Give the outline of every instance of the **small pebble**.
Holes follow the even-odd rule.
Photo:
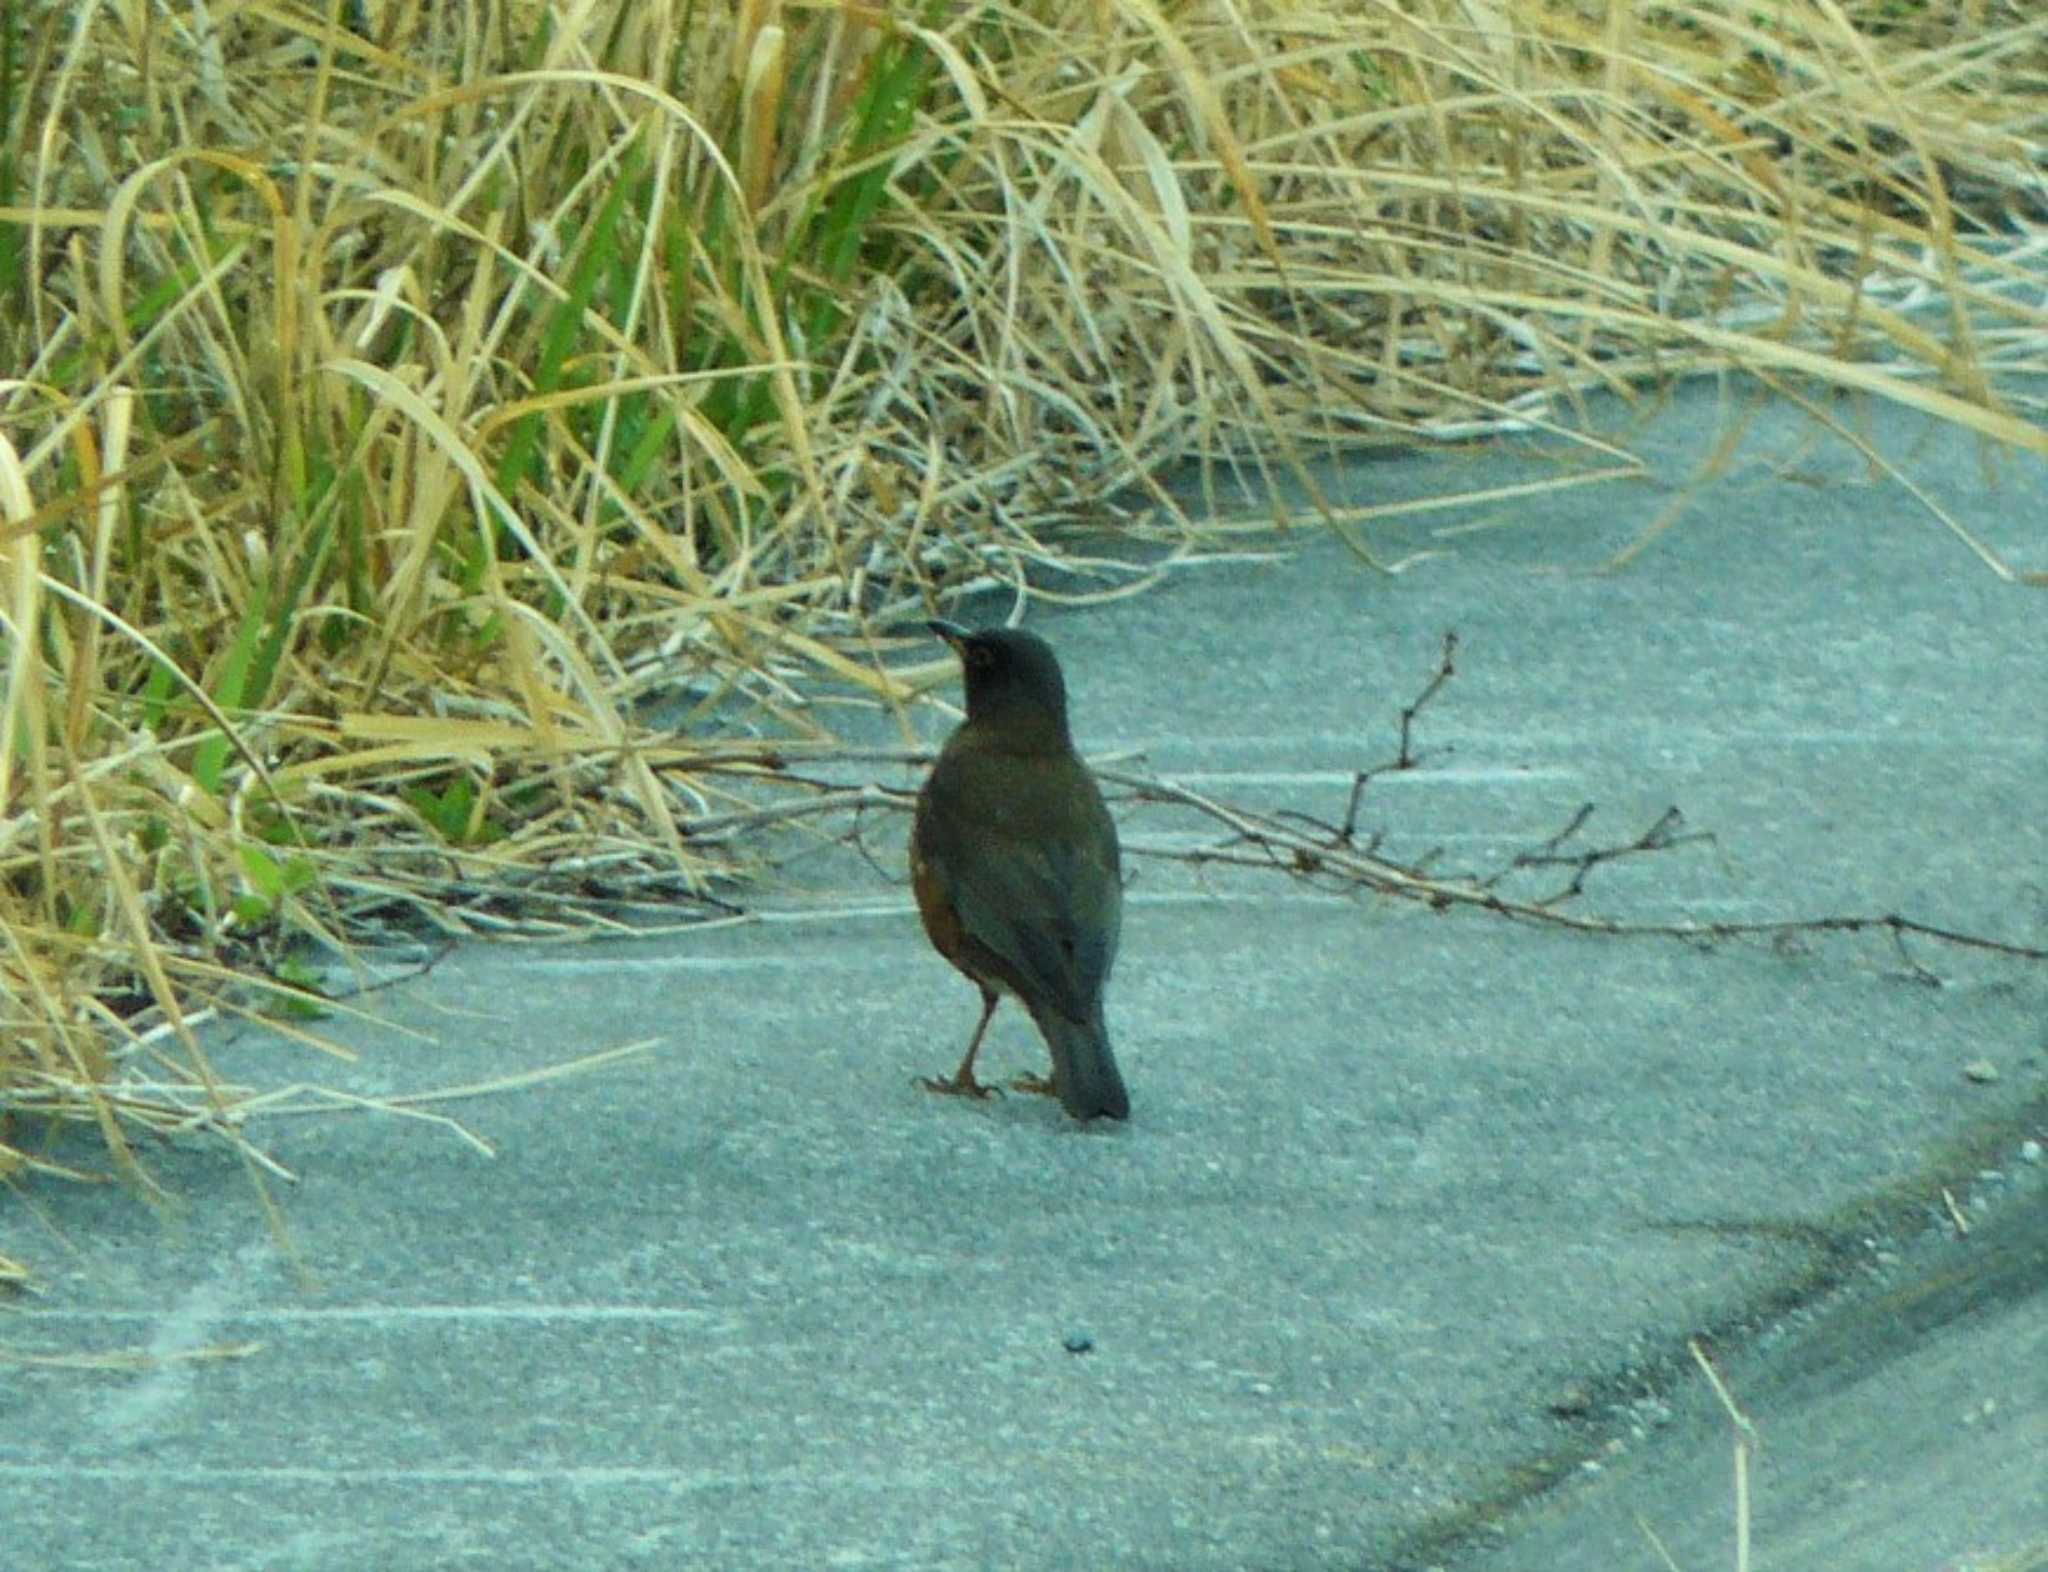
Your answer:
[[[1979,1058],[1970,1062],[1963,1067],[1963,1073],[1968,1080],[1980,1084],[1988,1084],[1998,1082],[2001,1073],[1991,1060]]]
[[[1079,1355],[1093,1352],[1094,1345],[1091,1337],[1080,1333],[1072,1333],[1063,1340],[1063,1348],[1071,1354]]]
[[[2039,1165],[2043,1160],[2044,1151],[2041,1143],[2033,1138],[2022,1142],[2019,1149],[2020,1160],[2030,1165]]]
[[[1582,1417],[1591,1411],[1592,1403],[1590,1393],[1582,1386],[1573,1383],[1559,1390],[1549,1404],[1550,1412],[1558,1417],[1567,1418]]]

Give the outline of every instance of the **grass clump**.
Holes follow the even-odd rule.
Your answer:
[[[388,0],[204,11],[0,1],[0,607],[8,658],[0,698],[0,1167],[59,1166],[22,1134],[51,1118],[92,1124],[130,1175],[128,1130],[164,1117],[135,1085],[183,1087],[177,1121],[230,1113],[188,1023],[203,1008],[284,1017],[312,1007],[295,942],[341,948],[393,915],[477,927],[490,894],[603,864],[702,890],[734,870],[687,832],[774,768],[741,734],[823,735],[806,698],[820,678],[900,701],[886,630],[968,584],[1029,582],[1070,557],[1072,524],[1197,539],[1153,478],[1172,459],[1295,473],[1328,451],[1511,418],[1546,426],[1587,390],[1736,365],[1793,390],[1832,387],[1897,401],[2035,454],[2048,439],[2011,375],[2038,366],[2045,318],[2010,236],[2039,217],[2048,27],[2027,5],[1403,0],[1239,6],[726,4]],[[688,695],[680,730],[650,732],[638,705],[656,691]]]

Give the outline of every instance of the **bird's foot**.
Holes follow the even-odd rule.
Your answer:
[[[1024,1073],[1013,1079],[1010,1084],[1013,1090],[1023,1093],[1055,1097],[1059,1095],[1057,1085],[1053,1078]]]
[[[970,1071],[964,1070],[951,1077],[917,1077],[917,1083],[926,1090],[936,1094],[967,1097],[978,1101],[1000,1094],[1000,1089],[978,1081]]]

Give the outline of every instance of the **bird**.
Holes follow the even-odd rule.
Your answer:
[[[947,740],[917,798],[910,840],[911,881],[923,926],[934,948],[981,991],[983,1012],[954,1075],[919,1080],[930,1091],[980,1098],[992,1091],[974,1078],[974,1061],[1001,997],[1016,997],[1028,1011],[1050,1050],[1054,1075],[1013,1081],[1016,1089],[1053,1093],[1076,1120],[1129,1118],[1129,1101],[1105,1025],[1103,997],[1120,939],[1122,893],[1118,833],[1098,785],[1075,751],[1069,727],[1064,677],[1052,648],[1034,633],[1000,626],[975,630],[937,619],[926,624],[958,656],[964,675],[965,719]]]

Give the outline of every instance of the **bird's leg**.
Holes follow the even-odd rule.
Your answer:
[[[959,1067],[951,1078],[920,1077],[920,1084],[929,1091],[937,1093],[982,1098],[992,1095],[996,1089],[978,1082],[973,1074],[973,1063],[1001,996],[986,986],[981,988],[984,1010]]]

